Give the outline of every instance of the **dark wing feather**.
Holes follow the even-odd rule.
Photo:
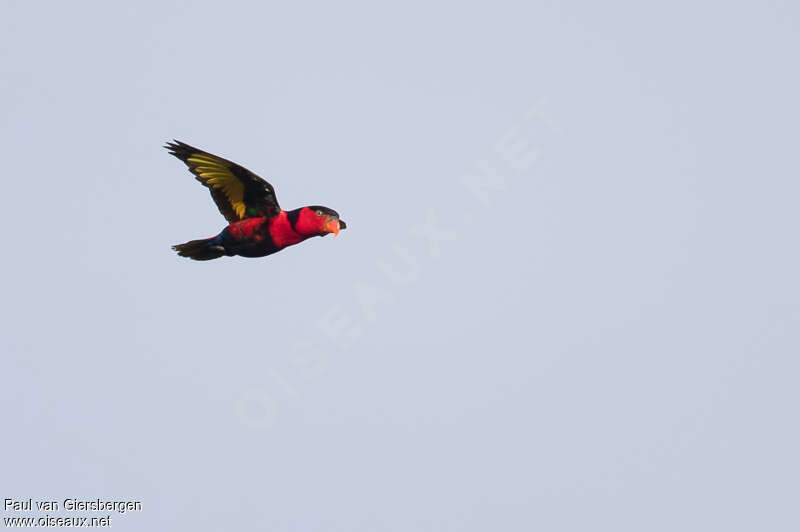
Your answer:
[[[281,210],[276,198],[273,186],[252,172],[233,162],[193,147],[180,141],[175,140],[165,145],[171,154],[183,161],[198,180],[210,190],[213,199],[226,220],[231,223],[248,218],[264,216],[271,217],[277,215]]]

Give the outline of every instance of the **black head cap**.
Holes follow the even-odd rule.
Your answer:
[[[320,211],[325,214],[331,216],[332,216],[338,219],[339,218],[339,214],[335,211],[332,209],[322,206],[309,206],[308,208],[313,210],[316,211]]]

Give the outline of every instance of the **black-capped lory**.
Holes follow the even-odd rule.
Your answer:
[[[224,256],[260,257],[272,254],[312,237],[333,233],[335,237],[346,225],[337,212],[324,206],[308,206],[289,211],[282,210],[277,201],[274,188],[266,181],[242,166],[179,141],[175,140],[165,146],[170,153],[185,163],[198,180],[209,189],[212,197],[220,211],[230,224],[214,237],[196,240],[173,246],[179,255],[196,260],[209,260]]]

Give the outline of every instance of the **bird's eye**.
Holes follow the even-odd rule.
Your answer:
[[[323,214],[324,213],[320,210],[318,210],[315,212],[317,216],[321,217]]]

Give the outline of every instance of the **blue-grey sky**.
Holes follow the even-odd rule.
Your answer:
[[[139,500],[143,511],[112,517],[114,530],[417,531],[798,531],[800,320],[797,241],[800,8],[792,2],[581,2],[408,4],[390,7],[366,3],[38,3],[5,1],[0,8],[0,143],[4,156],[2,302],[0,306],[3,429],[0,498]],[[264,259],[225,258],[201,264],[175,256],[169,245],[216,234],[225,224],[204,188],[160,146],[173,137],[234,160],[270,180],[284,209],[319,203],[338,210],[349,227],[337,238],[316,239]]]

